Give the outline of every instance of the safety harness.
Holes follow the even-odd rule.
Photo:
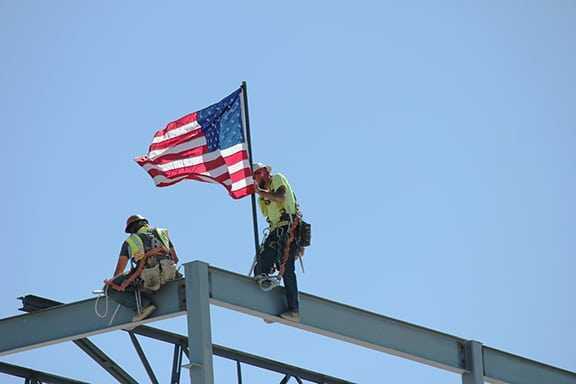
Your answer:
[[[174,279],[177,273],[176,266],[170,256],[170,242],[167,229],[154,228],[149,230],[136,233],[131,235],[127,240],[131,255],[131,261],[132,267],[127,278],[120,284],[116,284],[112,279],[105,284],[118,291],[123,291],[132,284],[138,287],[141,282],[142,288],[147,289],[152,291],[156,291],[167,282]]]
[[[259,249],[263,250],[264,245],[273,231],[281,231],[277,235],[280,242],[284,243],[282,248],[277,247],[277,259],[274,267],[278,272],[278,276],[269,276],[274,277],[278,280],[282,277],[285,271],[286,265],[290,257],[290,249],[295,242],[299,252],[294,256],[300,261],[302,269],[304,270],[302,258],[303,254],[303,248],[310,246],[311,242],[311,225],[303,220],[301,210],[297,204],[297,213],[294,215],[286,215],[283,220],[278,223],[273,230],[270,226],[263,231],[265,235]],[[259,251],[251,268],[250,275],[252,273],[259,256]],[[268,280],[263,280],[263,284],[268,284]]]

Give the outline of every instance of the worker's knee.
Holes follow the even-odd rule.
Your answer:
[[[137,307],[136,301],[134,297],[134,293],[130,292],[119,292],[111,289],[108,293],[109,299],[130,309],[135,310]]]

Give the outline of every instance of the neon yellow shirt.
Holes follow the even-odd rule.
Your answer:
[[[282,217],[283,214],[295,215],[297,211],[296,208],[296,200],[292,189],[285,176],[281,174],[273,174],[271,178],[270,192],[274,192],[283,185],[286,192],[284,202],[282,203],[266,200],[259,196],[259,204],[262,214],[266,217],[269,224],[272,229],[278,226],[282,222],[290,219],[286,217]]]

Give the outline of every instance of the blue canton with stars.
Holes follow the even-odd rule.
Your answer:
[[[228,148],[234,145],[244,142],[244,136],[242,127],[240,98],[241,90],[239,89],[219,102],[197,112],[197,121],[201,126],[206,138],[208,149],[210,152],[216,150]]]

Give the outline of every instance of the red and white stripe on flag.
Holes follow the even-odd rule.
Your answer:
[[[223,149],[218,148],[210,151],[204,129],[198,121],[198,113],[194,112],[168,124],[165,128],[156,132],[147,155],[135,158],[136,162],[146,170],[158,187],[166,187],[187,179],[211,183],[219,183],[227,189],[231,197],[238,199],[254,193],[254,185],[246,142],[242,142]]]

